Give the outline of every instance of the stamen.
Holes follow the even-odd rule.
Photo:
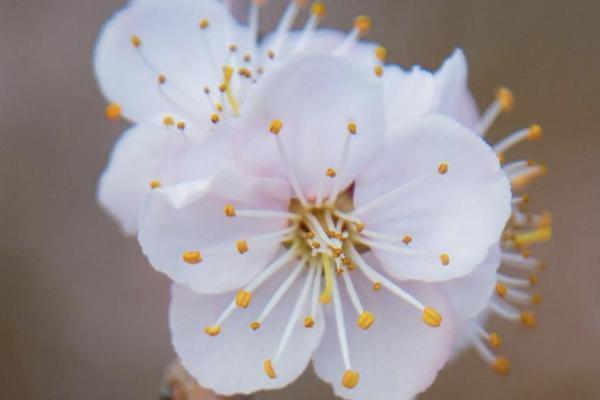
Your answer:
[[[436,256],[424,251],[412,249],[405,246],[401,247],[396,246],[392,244],[378,242],[358,236],[355,236],[354,239],[356,242],[361,243],[371,248],[376,248],[396,254],[418,256],[426,256],[438,258],[438,256]],[[439,259],[442,265],[446,266],[449,264],[450,260],[449,256],[446,254],[440,254]]]
[[[252,299],[252,295],[250,292],[242,290],[237,293],[236,298],[236,305],[241,308],[246,308],[249,306]]]
[[[526,289],[530,288],[538,283],[538,279],[536,275],[531,275],[528,279],[516,278],[512,277],[499,273],[497,275],[498,282],[513,288]]]
[[[543,266],[543,262],[540,260],[532,257],[526,258],[519,254],[503,251],[501,256],[502,264],[511,267],[519,269],[530,272],[535,272],[539,270]]]
[[[493,354],[481,340],[474,339],[473,342],[475,348],[485,362],[498,373],[502,375],[507,375],[510,369],[510,365],[508,359],[503,356],[497,356]]]
[[[346,288],[347,292],[356,311],[359,316],[362,316],[365,312],[354,286],[351,278],[349,274],[343,274],[343,278]],[[359,320],[360,321],[360,317]]]
[[[173,126],[175,123],[175,121],[173,117],[169,115],[168,115],[163,118],[163,124],[168,127]]]
[[[160,181],[158,180],[152,180],[150,183],[150,188],[153,189],[157,189],[161,187],[162,185]]]
[[[349,133],[345,138],[342,150],[339,161],[338,160],[337,170],[344,170],[348,159],[351,137],[355,135],[356,131],[356,124],[352,122],[348,126]],[[334,206],[337,199],[338,194],[340,190],[341,179],[338,177],[333,183],[327,204],[331,207]],[[336,176],[335,170],[333,170],[334,174],[333,176],[327,174],[332,178]],[[352,131],[355,132],[353,135]]]
[[[182,258],[184,262],[194,265],[195,264],[201,263],[203,259],[201,253],[198,251],[187,251],[182,254]]]
[[[538,229],[531,231],[516,234],[513,239],[515,244],[519,247],[527,246],[535,243],[544,242],[551,240],[552,234],[552,227],[543,227]]]
[[[337,285],[337,280],[333,279],[332,291],[333,293],[333,299],[338,337],[340,343],[340,347],[346,371],[351,370],[348,342],[345,327],[345,322],[344,318],[342,305],[339,292]],[[357,378],[356,384],[358,380]]]
[[[106,106],[105,111],[105,116],[107,120],[112,121],[116,121],[120,119],[122,114],[121,115],[122,110],[120,105],[116,103],[111,103]]]
[[[298,214],[282,211],[264,210],[244,209],[240,210],[236,210],[232,204],[227,204],[224,208],[224,212],[226,216],[231,217],[242,217],[262,219],[282,219],[297,220],[301,218]]]
[[[491,126],[500,114],[502,112],[506,112],[511,110],[514,104],[514,97],[511,92],[506,88],[502,87],[497,90],[495,100],[484,113],[480,120],[476,130],[478,132],[483,136],[485,135]]]
[[[350,370],[346,370],[344,374],[342,380],[342,385],[348,389],[352,389],[356,387],[359,381],[360,376],[358,372]]]
[[[312,287],[311,298],[310,315],[305,318],[304,322],[305,328],[312,328],[314,325],[314,320],[316,317],[317,308],[319,301],[319,295],[320,291],[322,274],[323,270],[323,264],[318,262],[318,265],[311,265],[311,269],[317,270],[313,282]]]
[[[542,165],[535,165],[529,167],[523,171],[515,175],[511,176],[511,183],[513,190],[520,190],[525,187],[535,179],[542,176],[546,175],[547,171],[546,167]]]
[[[277,377],[277,375],[273,366],[271,359],[267,359],[264,363],[264,368],[265,372],[269,378],[274,379],[278,378]]]
[[[236,248],[239,253],[242,254],[243,254],[250,250],[249,249],[248,242],[245,240],[240,240],[236,241]]]
[[[282,17],[281,18],[277,28],[274,41],[272,46],[272,50],[276,53],[279,53],[283,44],[284,43],[301,7],[305,5],[305,1],[291,0],[288,5]]]
[[[542,129],[538,124],[534,124],[527,128],[522,129],[515,132],[511,134],[492,147],[497,154],[505,152],[511,148],[525,140],[533,141],[541,139],[542,134]]]
[[[354,22],[354,28],[348,35],[345,40],[338,48],[334,53],[334,54],[339,56],[344,55],[353,47],[360,36],[365,34],[369,32],[372,26],[372,22],[370,18],[366,16],[358,16]]]
[[[303,49],[313,36],[319,23],[322,18],[326,15],[327,9],[324,3],[320,1],[317,1],[312,4],[311,9],[311,15],[306,24],[299,39],[296,47],[293,52],[297,52]]]

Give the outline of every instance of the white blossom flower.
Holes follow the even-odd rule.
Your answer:
[[[299,34],[288,30],[304,1],[291,1],[275,33],[257,43],[259,1],[251,4],[248,27],[238,25],[219,2],[190,0],[136,0],[111,20],[103,31],[96,54],[96,70],[101,87],[112,103],[106,108],[108,118],[124,116],[137,124],[118,143],[100,185],[99,200],[121,223],[127,233],[139,232],[139,240],[152,265],[175,280],[170,316],[174,347],[185,365],[201,384],[225,395],[286,386],[304,370],[311,359],[319,376],[333,385],[337,394],[345,398],[410,398],[427,387],[448,358],[459,332],[486,307],[495,284],[499,256],[498,241],[511,209],[509,182],[493,150],[478,137],[478,114],[466,85],[466,63],[458,50],[436,74],[415,67],[408,72],[394,66],[384,66],[385,49],[356,40],[371,27],[368,17],[358,17],[349,35],[315,29],[326,9],[317,1],[305,28]]]

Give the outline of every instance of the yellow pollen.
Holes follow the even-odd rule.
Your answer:
[[[272,60],[276,59],[275,58],[275,54],[274,51],[270,50],[267,53],[268,58]]]
[[[280,133],[283,126],[283,122],[282,121],[278,119],[273,119],[275,120],[272,120],[269,127],[269,131],[273,134],[277,135]]]
[[[332,252],[334,257],[339,257],[343,254],[343,250],[340,248],[332,248]]]
[[[380,291],[382,287],[382,284],[379,282],[375,282],[373,285],[373,290],[376,291]]]
[[[384,73],[384,68],[381,66],[378,66],[374,67],[374,72],[377,77],[382,77]]]
[[[215,108],[216,106],[216,108],[219,112],[223,112],[223,105],[220,103],[216,103]]]
[[[411,236],[409,235],[405,235],[402,241],[405,245],[406,245],[410,244],[413,240]]]
[[[105,116],[107,120],[112,121],[116,121],[120,119],[121,117],[121,108],[119,104],[115,103],[111,103],[106,106],[105,111]]]
[[[231,204],[227,204],[224,208],[224,212],[227,217],[235,217],[236,215],[235,209],[233,205]]]
[[[541,126],[537,124],[532,124],[534,125],[531,125],[528,131],[527,139],[531,141],[539,140],[542,136],[542,130]]]
[[[311,7],[311,14],[318,18],[322,18],[326,15],[327,11],[327,7],[324,3],[320,1],[317,1],[313,3]]]
[[[510,365],[509,361],[506,357],[502,356],[497,356],[492,365],[492,368],[498,373],[502,375],[507,375],[510,371]]]
[[[271,359],[266,359],[264,362],[264,370],[268,377],[272,379],[276,379],[277,377],[275,370],[272,363]]]
[[[350,370],[346,370],[342,378],[342,385],[348,389],[352,389],[356,387],[359,381],[360,376],[358,372]]]
[[[344,269],[340,267],[336,267],[335,271],[336,275],[340,276],[341,275],[346,271]]]
[[[165,75],[161,74],[160,74],[157,79],[157,80],[159,84],[163,84],[166,83],[166,79]]]
[[[221,331],[221,329],[220,325],[216,325],[214,326],[210,326],[205,328],[205,333],[208,335],[212,337],[219,335]]]
[[[357,17],[356,16],[354,23],[355,29],[357,29],[361,34],[365,34],[367,33],[371,30],[372,26],[372,22],[371,18],[367,16],[362,15]]]
[[[542,303],[543,299],[542,295],[538,293],[537,293],[533,295],[531,299],[532,304],[536,305],[540,305]]]
[[[236,243],[236,247],[238,252],[241,254],[247,253],[246,252],[250,249],[246,240],[238,240]]]
[[[180,121],[177,123],[177,127],[178,129],[183,131],[185,129],[186,125],[183,121]]]
[[[208,20],[206,19],[201,19],[199,23],[200,28],[202,29],[206,29],[208,28],[210,24]]]
[[[352,122],[351,122],[349,123],[348,123],[347,127],[350,134],[355,135],[357,134],[357,127],[356,123]]]
[[[241,290],[237,293],[236,298],[236,305],[241,308],[247,308],[250,304],[252,298],[252,294],[250,292]]]
[[[223,83],[218,86],[220,87],[218,87],[220,92],[224,93],[227,89],[227,85],[224,83]]]
[[[545,242],[550,240],[552,236],[552,228],[548,226],[531,231],[522,233],[516,234],[513,239],[517,246],[526,246],[530,244],[541,242]]]
[[[250,328],[255,331],[259,329],[261,326],[262,325],[258,322],[253,322],[249,324]]]
[[[365,330],[369,329],[373,324],[375,320],[374,315],[368,311],[364,311],[359,317],[357,321],[357,325],[362,329]]]
[[[364,230],[365,226],[363,223],[356,223],[355,226],[356,231],[360,233],[361,232]]]
[[[500,336],[497,333],[493,332],[489,334],[489,338],[488,341],[491,347],[496,348],[500,348],[502,344],[502,340]]]
[[[138,36],[135,35],[130,38],[131,43],[134,47],[138,48],[141,46],[142,42],[139,36]]]
[[[304,324],[305,328],[310,328],[314,327],[314,321],[313,317],[309,316],[307,316],[304,320]]]
[[[166,126],[173,126],[175,123],[174,118],[171,116],[168,115],[163,118],[163,124]]]
[[[230,52],[236,52],[238,50],[238,46],[236,44],[233,44],[229,45],[229,48]]]
[[[504,284],[500,283],[497,283],[495,286],[495,290],[497,294],[500,298],[504,298],[506,296],[507,292],[507,288]]]
[[[449,265],[450,262],[450,258],[448,254],[446,253],[444,253],[440,255],[440,258],[442,265],[446,266]]]
[[[243,67],[238,70],[239,75],[249,79],[252,77],[252,73],[251,72],[248,68]]]
[[[246,54],[245,56],[244,54],[243,60],[247,63],[251,62],[252,60],[252,55],[250,54]]]
[[[539,281],[539,279],[537,275],[530,275],[528,279],[531,285],[534,286],[538,285]]]
[[[211,121],[213,124],[217,124],[220,120],[220,118],[218,114],[214,113],[212,114],[211,115]]]
[[[383,62],[386,60],[387,56],[387,50],[385,47],[381,47],[381,46],[376,48],[375,53],[376,56],[379,61]]]
[[[447,163],[444,162],[439,164],[438,169],[439,174],[444,175],[448,172],[449,167]]]
[[[533,313],[529,312],[522,312],[520,316],[520,320],[522,324],[523,325],[527,327],[533,327],[537,325],[537,319],[535,315]]]
[[[498,155],[497,153],[498,160],[500,164],[504,164],[506,160],[506,158],[504,154],[505,153],[499,153]]]
[[[160,181],[158,180],[152,180],[150,183],[150,188],[152,189],[156,189],[161,187],[162,185]]]
[[[182,254],[182,258],[186,263],[191,264],[196,264],[201,263],[203,259],[201,253],[198,251],[187,251]]]
[[[311,231],[305,233],[305,237],[308,239],[314,239],[315,237],[315,233]]]
[[[335,169],[331,168],[329,168],[328,170],[327,168],[326,175],[329,177],[334,178],[337,174]]]
[[[506,111],[511,111],[514,105],[514,96],[512,92],[508,88],[504,87],[499,87],[496,92],[496,99],[499,103],[503,111],[508,112]]]
[[[311,245],[314,249],[318,249],[322,246],[321,245],[320,243],[315,241],[316,242],[312,242]]]
[[[428,325],[435,328],[440,326],[442,321],[442,317],[439,312],[434,309],[430,307],[425,307],[423,311],[422,318],[423,321]]]

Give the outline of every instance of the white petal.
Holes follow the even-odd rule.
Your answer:
[[[94,67],[100,87],[108,99],[121,105],[124,115],[135,121],[143,121],[156,114],[175,114],[184,110],[190,119],[199,118],[209,126],[210,105],[201,89],[206,85],[217,86],[222,78],[220,69],[228,53],[227,46],[231,43],[238,28],[230,15],[219,1],[174,0],[166,2],[161,0],[137,0],[129,4],[108,21],[99,37],[95,53]],[[167,101],[158,89],[157,73],[166,75],[167,82],[163,87],[175,101]],[[200,19],[209,19],[211,26],[202,33],[199,26]],[[142,42],[139,50],[132,45],[131,39],[134,35],[139,37]],[[203,35],[207,36],[210,46],[206,45]]]
[[[157,128],[147,125],[137,125],[126,131],[115,145],[106,168],[100,179],[98,191],[98,201],[120,224],[124,232],[128,234],[133,234],[137,232],[138,224],[138,217],[145,195],[151,190],[149,182],[156,180],[164,184],[171,184],[178,181],[179,171],[179,160],[189,148],[189,143],[180,132]]]
[[[432,74],[418,67],[413,67],[410,72],[403,71],[400,67],[391,65],[386,67],[385,73],[383,79],[386,101],[386,108],[388,116],[388,131],[393,132],[401,126],[422,116],[432,112],[438,108],[438,98],[436,95],[436,83]]]
[[[352,273],[357,291],[365,309],[374,314],[375,322],[369,330],[361,330],[356,323],[356,319],[350,316],[352,308],[348,296],[342,297],[346,311],[346,323],[352,366],[360,375],[359,384],[351,391],[341,385],[341,380],[344,369],[330,306],[326,308],[327,329],[320,346],[315,353],[313,361],[317,375],[332,385],[337,395],[346,399],[402,400],[411,398],[427,388],[434,380],[438,371],[446,362],[455,336],[455,328],[452,314],[444,303],[443,295],[430,287],[413,283],[404,285],[403,288],[438,310],[444,318],[439,328],[433,328],[425,324],[421,319],[421,312],[383,289],[379,292],[373,291],[370,284],[357,271]]]
[[[464,277],[454,279],[441,283],[440,287],[448,300],[457,319],[463,321],[475,318],[487,307],[492,296],[497,279],[496,273],[500,265],[501,260],[500,245],[494,245],[490,250],[485,260],[474,269],[472,273]]]
[[[343,58],[324,55],[311,55],[294,58],[269,71],[252,92],[242,116],[238,122],[237,136],[234,140],[234,156],[246,172],[260,176],[286,176],[286,167],[282,161],[277,147],[275,135],[268,132],[271,120],[278,119],[284,123],[279,135],[293,171],[307,197],[315,196],[317,192],[328,194],[334,181],[325,174],[329,168],[337,168],[341,160],[345,141],[350,140],[347,160],[337,175],[341,189],[350,184],[356,175],[368,162],[380,144],[385,130],[385,119],[382,87],[372,72],[362,66],[354,64]],[[348,125],[351,121],[358,127],[358,134],[349,138]]]
[[[252,301],[248,309],[236,309],[223,325],[221,333],[215,337],[209,337],[203,331],[204,327],[212,325],[235,296],[235,292],[222,295],[199,295],[182,285],[173,285],[170,313],[170,324],[174,348],[187,370],[197,379],[201,386],[212,389],[223,395],[232,395],[238,393],[248,394],[259,390],[281,388],[292,382],[304,371],[321,339],[325,326],[323,317],[320,310],[313,329],[305,329],[301,320],[297,321],[287,348],[275,367],[277,379],[269,379],[262,368],[265,359],[273,357],[301,289],[302,279],[298,279],[260,328],[254,332],[248,325],[256,319],[285,276],[281,274],[266,283],[253,294]],[[305,304],[303,316],[307,315],[309,307]]]
[[[281,230],[287,226],[287,220],[282,218],[262,219],[239,217],[226,217],[224,207],[229,203],[240,209],[287,211],[290,195],[288,186],[284,181],[272,179],[246,178],[231,176],[220,176],[215,178],[181,184],[155,190],[147,197],[141,217],[139,239],[144,252],[154,267],[177,282],[185,284],[200,293],[220,293],[243,286],[271,261],[281,245],[279,240],[274,239],[251,241],[255,236]],[[201,252],[203,261],[191,266],[182,259],[183,252]],[[235,247],[238,240],[248,240],[249,250],[244,254],[239,254]]]
[[[414,279],[428,281],[440,281],[467,275],[485,258],[490,247],[499,240],[503,228],[510,214],[511,191],[508,179],[501,169],[496,155],[488,145],[469,130],[457,123],[439,115],[432,115],[406,126],[402,131],[387,137],[382,151],[356,180],[355,195],[356,212],[369,230],[396,236],[411,235],[413,240],[410,244],[396,243],[401,249],[395,252],[374,248],[374,252],[389,273],[399,279]],[[447,163],[448,171],[444,176],[437,171],[441,163]],[[367,204],[380,198],[387,200],[369,209]],[[440,257],[447,253],[450,261],[449,265],[443,266]],[[423,253],[419,255],[406,253],[412,251]]]

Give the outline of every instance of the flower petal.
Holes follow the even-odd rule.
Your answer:
[[[248,325],[255,321],[267,302],[285,277],[285,271],[267,282],[253,294],[252,301],[247,309],[237,309],[223,324],[221,333],[215,337],[209,337],[203,331],[203,327],[212,325],[236,295],[233,293],[218,295],[202,295],[195,293],[183,285],[173,284],[170,312],[170,324],[174,348],[186,368],[198,381],[200,385],[224,395],[231,395],[239,393],[248,394],[259,390],[281,388],[292,382],[304,371],[320,341],[325,327],[320,309],[313,329],[307,329],[298,321],[286,348],[275,367],[276,379],[267,378],[262,365],[266,359],[274,356],[303,284],[302,279],[298,279],[264,323],[262,327],[254,332]],[[305,303],[304,308],[307,314],[309,306]]]
[[[327,195],[330,191],[334,181],[326,175],[329,168],[336,169],[341,162],[346,140],[350,141],[346,160],[336,176],[342,189],[350,184],[358,172],[366,165],[381,143],[386,125],[385,119],[382,88],[373,73],[363,66],[354,64],[343,58],[325,55],[308,55],[289,60],[267,73],[250,95],[241,118],[237,122],[237,135],[234,141],[234,156],[244,170],[258,176],[286,176],[286,164],[297,178],[306,197],[312,197],[319,193]],[[280,120],[283,125],[278,137],[268,132],[272,120]],[[357,135],[349,135],[349,122],[357,126]],[[277,144],[280,140],[286,156],[281,158]]]
[[[202,91],[203,86],[217,86],[222,79],[221,68],[228,53],[227,46],[232,43],[239,28],[220,1],[173,0],[167,2],[160,0],[138,0],[130,3],[113,17],[105,26],[99,38],[95,52],[94,66],[101,90],[110,101],[120,104],[124,116],[135,121],[143,121],[156,114],[185,114],[190,119],[202,117],[202,122],[209,126],[210,105]],[[207,19],[211,25],[202,32],[199,26],[200,19]],[[158,74],[164,74],[167,82],[161,86],[157,83]],[[140,38],[141,44],[136,48],[132,43],[133,36]]]
[[[283,218],[271,218],[226,217],[224,210],[226,205],[231,204],[239,209],[287,211],[290,195],[288,184],[282,180],[251,178],[222,175],[214,178],[184,183],[155,190],[148,196],[141,216],[139,240],[144,252],[154,267],[177,282],[185,284],[200,293],[220,293],[238,288],[244,285],[271,261],[281,246],[281,238],[253,239],[260,235],[280,231],[287,226],[288,221]],[[239,240],[246,240],[247,253],[239,250]],[[193,261],[184,260],[184,253],[189,254]]]
[[[359,399],[396,400],[409,399],[427,388],[434,380],[438,371],[445,364],[455,337],[455,329],[452,314],[445,304],[443,295],[430,287],[414,283],[402,285],[407,291],[438,310],[444,317],[442,324],[439,328],[432,328],[421,321],[421,312],[383,289],[378,292],[373,291],[368,281],[358,273],[352,273],[356,290],[365,309],[374,315],[376,322],[367,330],[363,330],[358,327],[354,318],[346,318],[346,324],[352,368],[360,374],[359,384],[353,389],[347,390],[341,383],[344,366],[341,355],[332,310],[326,308],[327,329],[320,346],[315,353],[313,360],[316,372],[320,378],[332,384],[336,394],[345,399]],[[342,301],[350,315],[350,300],[343,290]]]
[[[399,279],[412,279],[428,281],[440,281],[467,275],[485,258],[490,247],[497,242],[510,214],[511,191],[509,181],[501,169],[496,155],[488,145],[463,126],[445,117],[433,114],[407,126],[401,131],[387,137],[381,153],[375,158],[366,171],[357,177],[355,189],[355,212],[363,221],[368,230],[395,236],[411,235],[412,241],[407,245],[400,241],[372,249],[388,272]]]

